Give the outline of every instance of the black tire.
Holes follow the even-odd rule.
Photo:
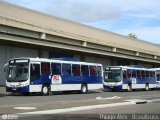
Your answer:
[[[41,95],[49,95],[50,89],[48,85],[43,85],[41,93],[43,94]]]
[[[146,84],[145,89],[147,91],[151,90],[149,88],[149,84]]]
[[[127,87],[127,91],[130,92],[132,91],[132,87],[130,83]]]
[[[83,84],[82,83],[80,92],[83,94],[84,94],[88,92],[88,88],[86,84]]]

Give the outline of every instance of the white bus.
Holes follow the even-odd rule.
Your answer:
[[[104,81],[103,85],[104,89],[109,89],[114,91],[115,90],[123,90],[132,91],[134,89],[143,89],[148,90],[154,88],[156,88],[156,81],[155,70],[143,68],[138,66],[110,66],[105,68],[104,77]]]
[[[39,92],[43,94],[43,95],[47,95],[51,92],[58,91],[71,91],[75,90],[81,92],[81,93],[85,93],[89,90],[98,89],[103,87],[103,73],[103,69],[101,64],[82,62],[75,61],[59,60],[52,59],[34,58],[16,58],[10,60],[6,71],[6,91],[9,92],[20,93],[20,92],[25,94],[26,93]]]
[[[156,75],[157,83],[157,88],[160,88],[160,68],[151,68],[156,71]]]

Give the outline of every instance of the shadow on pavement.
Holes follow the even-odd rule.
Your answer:
[[[100,115],[96,115],[92,114],[94,115],[79,114],[80,115],[74,114],[73,115],[69,114],[67,115],[61,114],[57,115],[44,115],[36,116],[28,117],[24,117],[23,120],[99,120],[100,119]]]
[[[9,95],[7,94],[0,93],[0,97],[5,97]]]

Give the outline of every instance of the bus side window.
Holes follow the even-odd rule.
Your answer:
[[[155,71],[150,71],[150,77],[156,78],[155,77]]]
[[[160,81],[160,74],[157,74],[157,81]]]
[[[156,79],[156,75],[155,71],[152,71],[154,79],[155,77]]]
[[[102,70],[101,66],[97,66],[97,72],[98,76],[102,76]]]
[[[141,73],[141,77],[144,78],[145,78],[145,71],[142,70]]]
[[[59,63],[52,63],[51,66],[52,70],[52,74],[55,75],[61,75],[61,64]]]
[[[72,67],[72,72],[73,76],[80,76],[80,65],[73,64]]]
[[[137,78],[141,78],[141,71],[139,70],[137,70]]]
[[[132,77],[136,77],[136,73],[137,71],[136,70],[132,70]]]
[[[62,64],[62,75],[65,76],[71,76],[71,64]]]
[[[132,77],[132,74],[130,69],[127,69],[127,77],[130,78]]]
[[[149,77],[149,71],[146,71],[146,77]]]
[[[123,74],[123,79],[126,80],[127,78],[126,71],[124,69]]]
[[[30,78],[31,82],[32,81],[36,80],[40,78],[40,65],[38,64],[31,64]]]
[[[49,75],[50,73],[50,63],[41,63],[41,71],[42,75]]]
[[[149,71],[150,77],[154,77],[153,72],[154,71]]]
[[[93,76],[97,76],[96,66],[92,66],[88,67],[90,68],[90,75]]]
[[[89,70],[88,65],[81,65],[81,72],[82,76],[89,76]]]

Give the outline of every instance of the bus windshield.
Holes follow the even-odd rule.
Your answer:
[[[117,69],[119,70],[114,69],[116,70],[109,70],[105,71],[105,75],[104,73],[105,76],[104,81],[107,82],[120,82],[122,79],[121,74],[121,70]]]
[[[20,82],[25,81],[28,79],[29,73],[29,69],[28,71],[29,67],[29,63],[27,62],[20,62],[22,63],[18,62],[20,63],[10,63],[8,67],[7,74],[7,81],[10,82]]]

